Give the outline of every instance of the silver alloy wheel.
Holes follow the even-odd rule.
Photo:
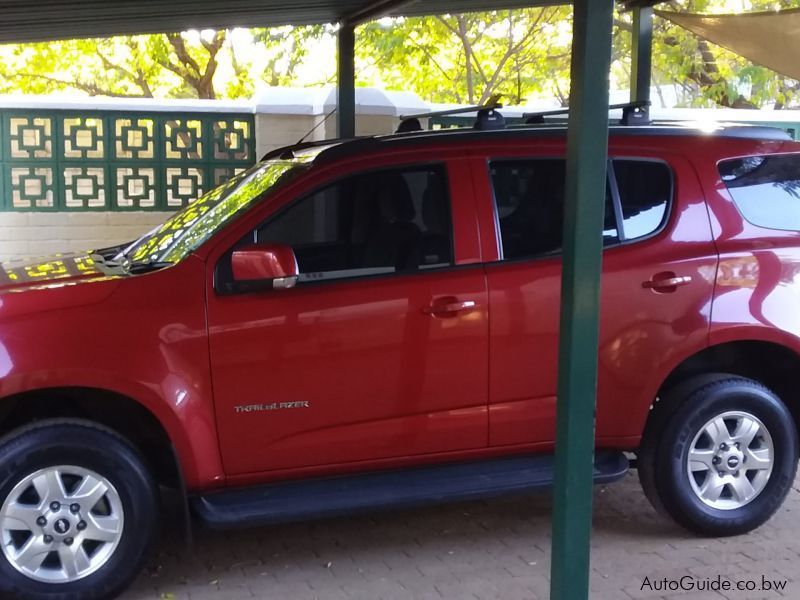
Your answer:
[[[774,445],[770,433],[761,421],[753,415],[742,411],[729,411],[721,414],[711,419],[699,430],[691,444],[687,459],[688,476],[693,490],[700,500],[712,508],[723,510],[738,509],[753,501],[764,489],[770,477],[774,462]]]
[[[54,584],[70,583],[87,577],[105,565],[116,550],[122,537],[124,522],[122,503],[116,489],[107,479],[87,469],[73,466],[56,466],[40,470],[26,477],[13,488],[0,509],[0,534],[5,557],[17,571],[36,581]]]

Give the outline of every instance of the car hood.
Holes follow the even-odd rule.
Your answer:
[[[15,260],[0,263],[0,293],[67,284],[80,283],[121,276],[126,274],[122,268],[116,265],[108,265],[100,255],[89,251],[85,252],[58,254],[48,256]]]

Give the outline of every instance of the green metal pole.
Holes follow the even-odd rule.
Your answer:
[[[653,7],[637,5],[632,9],[632,36],[631,93],[631,101],[650,101],[650,96],[652,61],[653,15]]]
[[[338,34],[338,75],[337,110],[338,136],[342,138],[351,138],[355,136],[355,66],[354,62],[355,30],[353,25],[341,23]]]
[[[571,73],[570,114],[568,130],[560,325],[554,504],[552,529],[551,600],[584,600],[588,598],[592,510],[595,401],[596,397],[599,315],[599,291],[601,268],[608,129],[609,78],[614,0],[575,0]]]

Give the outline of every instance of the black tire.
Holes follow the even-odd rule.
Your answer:
[[[0,508],[4,504],[16,486],[26,478],[42,470],[60,466],[78,467],[99,475],[112,485],[121,504],[124,522],[117,546],[97,570],[77,580],[57,583],[44,583],[28,576],[13,566],[4,552],[0,551],[0,598],[19,600],[102,600],[116,597],[127,587],[140,571],[153,546],[158,516],[157,488],[139,452],[127,441],[112,431],[88,422],[69,420],[51,420],[38,423],[18,430],[0,440]],[[0,522],[0,536],[4,530]]]
[[[737,376],[718,374],[695,380],[689,385],[676,388],[681,397],[672,396],[669,401],[677,403],[657,439],[644,454],[647,461],[639,467],[644,469],[643,487],[656,497],[657,508],[661,508],[680,525],[701,535],[714,536],[738,535],[753,530],[768,520],[782,504],[794,480],[798,458],[798,435],[792,415],[780,399],[760,383]],[[724,485],[721,498],[724,502],[726,492],[732,500],[725,509],[710,505],[698,495],[693,486],[687,462],[692,445],[704,426],[713,419],[726,413],[750,415],[761,422],[771,440],[772,469],[761,490],[752,498],[742,502],[732,496],[734,486]],[[757,472],[744,470],[744,464],[739,464],[742,469],[730,473],[730,477],[753,477]],[[701,471],[698,478],[712,476]],[[714,453],[719,452],[714,445]]]
[[[636,469],[639,480],[646,497],[659,514],[668,517],[671,516],[662,503],[656,484],[657,474],[659,470],[657,452],[666,427],[676,412],[683,404],[691,393],[701,387],[711,383],[733,377],[732,375],[714,373],[694,376],[684,380],[664,392],[651,409],[653,411],[645,429],[640,446],[637,451]]]

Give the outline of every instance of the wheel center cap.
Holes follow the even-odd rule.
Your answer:
[[[739,465],[740,461],[738,457],[736,456],[729,456],[727,460],[727,464],[728,468],[732,470],[737,468]]]
[[[71,525],[69,521],[65,518],[61,518],[54,522],[54,531],[60,535],[64,535],[69,532]]]

